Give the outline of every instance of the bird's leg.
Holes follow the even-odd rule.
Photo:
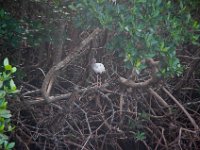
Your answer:
[[[99,86],[101,86],[101,75],[99,81]]]
[[[98,77],[98,73],[97,76],[97,86],[99,86],[98,81],[99,80]]]

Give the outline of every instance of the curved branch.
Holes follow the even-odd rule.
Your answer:
[[[161,105],[162,103],[162,106],[166,107],[166,109],[167,107],[171,115],[171,108],[170,107],[162,97],[151,88],[150,89],[149,87],[148,92],[156,98],[160,103]]]
[[[191,123],[194,127],[197,132],[199,129],[199,127],[195,121],[184,107],[183,104],[182,106],[180,102],[179,104],[179,102],[166,88],[162,87],[163,91],[177,104],[179,108],[183,111],[190,121]]]
[[[151,59],[146,59],[145,61],[148,66],[151,70],[150,77],[151,75],[150,79],[147,80],[142,82],[137,83],[131,80],[127,79],[123,77],[119,77],[119,79],[120,83],[121,83],[127,86],[134,88],[143,88],[148,86],[153,83],[157,81],[156,73],[158,72],[158,65],[159,61],[154,61],[154,60],[150,58]]]
[[[47,103],[48,102],[52,101],[53,100],[49,98],[49,93],[51,92],[47,92],[47,90],[50,91],[51,89],[51,85],[49,89],[49,87],[52,83],[49,82],[53,81],[52,79],[55,73],[61,69],[62,68],[68,65],[69,63],[82,54],[85,53],[86,50],[83,49],[93,40],[95,36],[101,32],[102,31],[98,28],[96,28],[86,39],[81,42],[79,46],[74,48],[71,53],[67,55],[67,57],[63,60],[61,61],[50,69],[45,77],[45,78],[43,82],[41,90],[44,97]]]

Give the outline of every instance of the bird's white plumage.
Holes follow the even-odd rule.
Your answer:
[[[105,72],[105,68],[103,64],[101,63],[96,63],[96,59],[94,57],[91,61],[91,67],[93,71],[97,74],[97,86],[101,86],[101,75],[99,79],[98,75],[99,77],[99,74],[103,74],[101,73]]]
[[[94,72],[98,74],[103,74],[101,73],[105,72],[105,68],[103,64],[101,63],[94,63],[93,65],[92,63],[92,68]]]

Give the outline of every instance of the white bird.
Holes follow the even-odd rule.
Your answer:
[[[91,63],[91,67],[93,71],[97,74],[97,86],[100,85],[101,87],[101,75],[99,80],[98,78],[99,73],[100,75],[105,72],[105,66],[101,63],[96,63],[96,59],[94,58],[92,58]],[[98,83],[99,81],[99,85]]]

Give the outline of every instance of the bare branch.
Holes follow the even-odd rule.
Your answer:
[[[61,68],[66,67],[69,63],[82,54],[85,53],[84,47],[86,47],[96,35],[100,33],[102,31],[98,28],[96,29],[84,40],[83,40],[79,46],[74,48],[72,51],[72,53],[68,54],[66,58],[51,68],[47,74],[43,82],[41,90],[44,97],[47,103],[48,103],[52,100],[49,97],[50,93],[47,92],[52,90],[48,87],[52,84],[51,83],[50,81],[54,81],[52,79],[55,73],[61,69]]]
[[[163,91],[165,91],[168,96],[176,103],[179,107],[186,115],[194,127],[197,132],[199,130],[199,126],[197,125],[195,121],[184,107],[183,104],[182,106],[180,102],[179,104],[179,102],[166,88],[162,87]]]
[[[159,95],[158,96],[158,92],[157,94],[151,87],[150,89],[149,87],[148,92],[156,98],[164,107],[168,108],[171,113],[171,109],[170,106],[164,101],[166,100],[162,100],[164,99]]]

